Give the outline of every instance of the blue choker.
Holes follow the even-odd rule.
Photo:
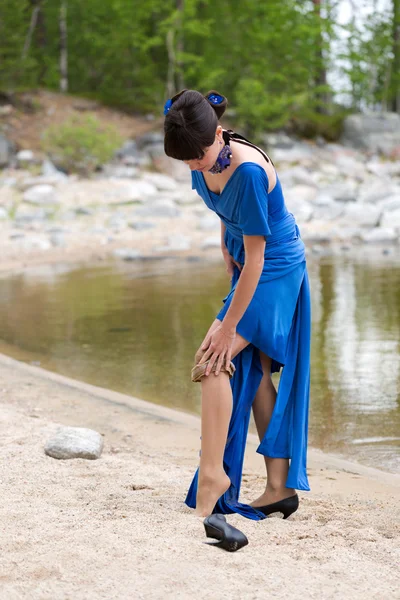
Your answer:
[[[232,154],[231,148],[228,144],[223,147],[218,156],[214,165],[208,172],[212,174],[218,174],[230,166],[231,162]]]

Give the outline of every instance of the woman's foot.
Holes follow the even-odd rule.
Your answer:
[[[289,488],[282,488],[277,490],[271,489],[267,487],[263,494],[250,504],[254,508],[266,506],[296,495],[296,490]]]
[[[196,499],[196,506],[195,515],[202,517],[206,517],[212,513],[216,503],[221,496],[227,491],[230,486],[231,482],[225,472],[219,473],[202,474],[200,470],[198,483],[198,487]]]

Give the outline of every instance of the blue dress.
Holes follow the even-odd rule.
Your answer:
[[[272,359],[272,372],[282,370],[274,410],[267,430],[257,450],[260,454],[273,458],[286,458],[291,459],[286,487],[302,490],[310,490],[306,470],[307,437],[308,429],[311,318],[309,284],[306,266],[305,248],[293,215],[286,208],[279,178],[272,192],[268,193],[269,183],[265,170],[255,162],[244,162],[235,169],[220,195],[210,191],[201,172],[192,171],[192,186],[203,199],[207,206],[217,214],[226,226],[225,244],[231,256],[243,266],[245,260],[243,235],[263,235],[266,240],[263,271],[251,302],[237,326],[237,332],[251,343],[233,359],[237,371],[231,380],[233,407],[224,456],[224,468],[231,480],[231,487],[217,502],[214,512],[226,514],[237,513],[255,520],[266,518],[263,514],[250,506],[239,502],[239,496],[245,447],[252,404],[263,375],[259,353],[259,349]],[[229,307],[241,272],[235,267],[230,290],[216,318],[222,321]],[[192,508],[196,507],[197,471],[188,492],[185,503]]]

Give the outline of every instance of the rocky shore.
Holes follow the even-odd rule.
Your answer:
[[[2,163],[6,165],[0,172],[0,217],[3,234],[0,243],[3,266],[17,262],[57,259],[64,260],[89,257],[114,257],[118,260],[136,260],[146,257],[174,254],[210,255],[220,248],[219,219],[207,209],[191,186],[189,169],[184,164],[165,157],[161,133],[152,132],[126,142],[110,164],[106,164],[89,180],[61,172],[47,159],[43,160],[27,149],[10,157],[3,152]],[[309,251],[319,253],[334,247],[345,250],[365,244],[384,247],[388,253],[400,242],[400,158],[393,149],[384,154],[371,136],[367,147],[353,147],[343,144],[297,141],[281,134],[266,136],[270,154],[277,168],[289,210],[295,215]]]

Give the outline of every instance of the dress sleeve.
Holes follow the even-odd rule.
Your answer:
[[[269,184],[267,175],[262,167],[255,165],[247,165],[242,169],[241,176],[239,216],[239,225],[244,235],[260,235],[265,236],[272,235],[268,223],[268,190]]]

